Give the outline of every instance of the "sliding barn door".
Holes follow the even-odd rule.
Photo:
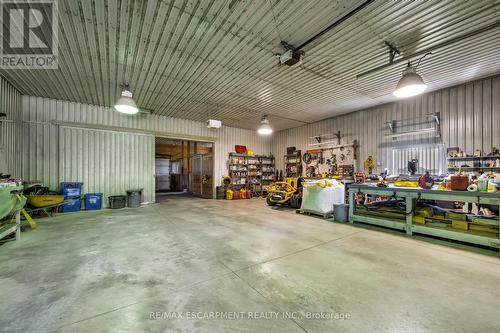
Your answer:
[[[61,126],[59,132],[59,182],[83,182],[83,193],[99,192],[104,194],[104,204],[107,205],[107,197],[111,195],[125,195],[127,190],[131,189],[144,188],[142,202],[154,202],[155,183],[154,176],[154,139],[152,135],[92,129],[68,127]]]

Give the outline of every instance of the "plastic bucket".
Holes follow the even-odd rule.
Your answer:
[[[479,179],[478,182],[478,191],[487,192],[488,190],[488,182],[490,182],[486,179]]]
[[[60,184],[61,190],[61,194],[63,194],[65,198],[80,198],[82,190],[83,183],[63,182]]]
[[[348,221],[348,217],[349,205],[347,204],[334,204],[334,220],[337,222],[346,222]]]

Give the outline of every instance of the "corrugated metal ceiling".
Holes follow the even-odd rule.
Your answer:
[[[60,66],[58,70],[4,70],[0,72],[26,94],[107,106],[112,105],[119,95],[121,83],[129,83],[139,106],[161,115],[204,121],[210,118],[221,119],[225,125],[247,128],[257,128],[261,114],[270,114],[270,121],[277,130],[291,127],[393,100],[392,91],[405,64],[395,65],[359,79],[356,75],[388,62],[388,51],[384,44],[385,40],[397,45],[405,56],[439,44],[449,39],[500,21],[500,0],[450,1],[376,1],[306,47],[303,62],[293,67],[278,66],[274,54],[283,51],[280,40],[296,45],[302,43],[362,2],[358,0],[319,1],[273,0],[210,0],[200,1],[184,0],[168,1],[148,0],[59,0],[59,41]],[[500,72],[500,29],[496,28],[454,44],[436,50],[418,67],[431,91]]]

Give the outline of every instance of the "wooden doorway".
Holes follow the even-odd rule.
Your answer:
[[[155,180],[157,197],[172,194],[191,194],[195,196],[206,198],[213,198],[213,174],[214,170],[213,147],[213,143],[174,139],[157,137],[155,141]]]

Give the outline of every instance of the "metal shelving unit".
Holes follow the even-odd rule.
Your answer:
[[[486,170],[491,171],[500,170],[500,166],[494,165],[496,166],[486,166],[484,165],[486,161],[495,161],[496,165],[496,160],[500,160],[500,155],[496,155],[492,156],[476,156],[454,157],[447,157],[447,167],[448,171],[456,171],[460,169],[467,171],[481,171]],[[456,163],[462,161],[465,163],[470,162],[467,164],[468,166],[455,165]],[[472,163],[472,166],[468,164]]]
[[[298,151],[292,154],[288,154],[284,155],[285,174],[284,177],[300,177],[302,172],[301,173],[300,166],[302,162],[301,159],[301,151]]]
[[[247,188],[251,190],[256,194],[262,195],[268,185],[275,181],[275,161],[273,156],[257,155],[251,156],[243,154],[233,153],[229,153],[228,169],[229,175],[233,180],[233,186]]]
[[[275,160],[273,156],[261,156],[261,168],[262,172],[261,185],[261,192],[262,196],[266,191],[267,193],[267,187],[277,180],[275,178],[276,169],[275,168]]]

